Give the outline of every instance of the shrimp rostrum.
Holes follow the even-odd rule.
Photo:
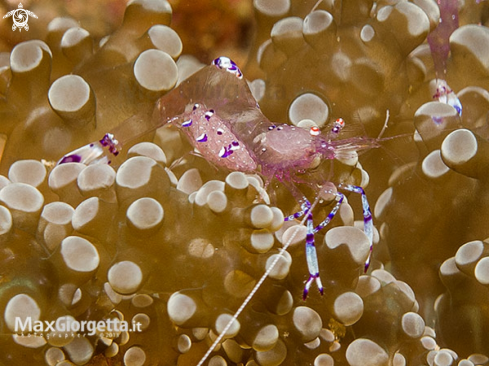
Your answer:
[[[220,168],[247,173],[260,173],[268,185],[274,178],[283,183],[300,205],[299,211],[286,217],[284,221],[292,221],[304,216],[307,228],[306,243],[306,257],[309,274],[303,293],[303,300],[307,297],[312,283],[316,282],[319,292],[323,294],[314,239],[316,233],[328,225],[344,201],[344,195],[341,191],[353,192],[361,195],[364,221],[364,231],[370,243],[370,252],[365,263],[365,272],[368,268],[372,251],[373,231],[372,216],[364,189],[356,185],[341,183],[337,185],[338,190],[327,190],[336,197],[334,207],[322,222],[314,224],[311,203],[297,186],[304,183],[316,191],[318,198],[322,190],[332,186],[322,175],[315,175],[311,172],[326,160],[338,159],[350,153],[378,146],[378,138],[356,137],[345,139],[337,138],[345,122],[340,119],[326,132],[322,132],[315,126],[307,129],[286,124],[275,124],[269,121],[262,112],[240,70],[232,60],[221,56],[184,81],[175,89],[158,100],[152,119],[128,118],[111,133],[107,133],[100,141],[89,144],[64,156],[58,163],[79,162],[86,164],[101,163],[110,163],[111,155],[117,155],[126,143],[157,128],[170,123],[180,129],[199,153],[208,161]]]

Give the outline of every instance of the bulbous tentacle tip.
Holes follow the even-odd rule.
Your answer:
[[[65,155],[58,161],[56,165],[68,163],[81,163],[86,165],[101,164],[111,164],[111,158],[117,156],[121,149],[121,145],[115,138],[113,134],[107,133],[101,140],[90,143]]]

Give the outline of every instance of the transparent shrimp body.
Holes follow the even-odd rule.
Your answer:
[[[337,139],[344,124],[343,120],[337,120],[330,131],[323,133],[314,127],[309,130],[288,125],[276,125],[269,121],[261,111],[239,69],[234,62],[225,57],[220,57],[184,81],[175,89],[157,101],[153,118],[149,121],[142,118],[132,117],[121,124],[112,134],[108,134],[101,141],[87,145],[63,157],[57,164],[73,161],[82,162],[86,164],[99,163],[110,163],[110,155],[117,155],[123,144],[141,135],[166,124],[170,123],[180,128],[194,147],[209,161],[219,167],[236,171],[262,174],[268,182],[274,178],[282,182],[301,205],[300,211],[285,218],[285,222],[306,216],[307,237],[306,242],[306,254],[309,276],[304,289],[303,298],[307,297],[311,285],[315,280],[322,295],[323,289],[319,275],[319,268],[313,235],[328,225],[337,212],[344,199],[343,193],[335,191],[336,203],[326,219],[316,226],[313,221],[312,206],[308,199],[297,189],[298,175],[305,176],[309,169],[317,167],[323,160],[336,158],[362,149],[376,147],[378,142],[374,139],[364,138]],[[372,248],[373,228],[369,205],[363,188],[353,185],[339,184],[338,189],[361,194],[364,215],[364,230],[368,237]],[[325,181],[309,181],[311,187],[324,187]],[[370,254],[364,266],[366,271],[370,262]]]
[[[462,106],[460,101],[448,84],[446,80],[447,68],[447,61],[450,51],[450,36],[459,25],[458,10],[458,0],[438,0],[438,4],[440,11],[440,20],[438,25],[427,37],[432,57],[434,62],[436,78],[435,83],[432,88],[433,99],[446,104],[450,105],[455,108],[458,114],[462,116]]]

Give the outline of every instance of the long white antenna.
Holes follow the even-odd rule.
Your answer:
[[[386,111],[386,118],[382,129],[378,136],[377,140],[380,140],[386,130],[388,126],[388,123],[390,114],[388,108]]]
[[[303,218],[299,225],[297,225],[295,230],[289,239],[280,250],[278,255],[271,264],[238,309],[233,316],[226,325],[223,330],[215,340],[209,348],[206,353],[199,362],[196,366],[202,366],[214,349],[222,340],[226,334],[229,329],[251,300],[262,284],[269,275],[290,245],[299,231],[300,226],[304,224],[307,218],[309,212],[313,210],[319,199],[319,196],[318,196],[309,210],[305,213]]]
[[[309,13],[309,14],[316,10],[317,9],[319,5],[323,0],[318,0],[316,4],[314,6]]]

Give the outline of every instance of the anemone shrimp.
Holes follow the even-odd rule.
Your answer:
[[[299,211],[285,217],[285,221],[293,221],[302,218],[301,224],[306,224],[307,230],[305,248],[309,276],[304,287],[302,297],[305,301],[314,281],[322,296],[324,291],[319,272],[318,258],[315,245],[315,234],[326,227],[336,215],[345,199],[343,191],[361,194],[364,230],[371,248],[364,264],[364,272],[368,269],[371,260],[374,230],[371,211],[364,189],[360,186],[341,182],[335,185],[322,174],[312,173],[322,162],[349,157],[361,151],[379,147],[382,139],[366,137],[341,138],[344,121],[339,119],[333,123],[332,128],[324,133],[314,126],[308,129],[285,124],[273,124],[263,114],[240,70],[234,62],[225,57],[220,57],[183,82],[175,89],[158,100],[150,122],[138,115],[125,120],[113,133],[107,133],[100,141],[91,143],[64,156],[58,163],[78,162],[85,164],[110,163],[112,158],[120,153],[124,144],[159,127],[169,124],[177,126],[201,156],[218,168],[247,173],[259,173],[264,179],[267,187],[274,178],[283,184],[300,206]],[[283,246],[279,255],[266,271],[228,324],[227,329],[239,315],[261,285],[298,233],[297,229]],[[313,211],[317,203],[325,195],[333,196],[333,207],[327,216],[317,225],[313,220]],[[311,202],[299,188],[300,183],[315,191],[315,200]],[[226,327],[215,341],[216,346],[227,332]],[[211,346],[199,365],[206,359],[215,346]],[[381,134],[385,130],[388,115]]]
[[[379,138],[359,137],[344,139],[337,138],[345,123],[341,118],[334,122],[332,129],[325,134],[314,126],[308,130],[286,124],[276,125],[269,121],[262,113],[239,69],[235,63],[226,57],[219,57],[213,61],[212,65],[205,67],[185,81],[176,89],[159,100],[156,105],[153,129],[169,123],[179,127],[191,143],[205,159],[220,168],[247,173],[260,173],[268,184],[275,178],[284,184],[301,207],[300,211],[286,217],[284,221],[290,221],[305,216],[307,223],[306,257],[310,276],[303,291],[303,299],[306,300],[311,284],[315,281],[321,294],[323,289],[319,275],[314,239],[314,234],[326,227],[336,214],[344,199],[344,195],[339,192],[334,192],[337,202],[325,220],[314,226],[312,212],[312,204],[294,184],[302,182],[299,176],[318,166],[321,161],[341,158],[353,152],[379,147]],[[100,141],[89,144],[64,156],[58,163],[79,162],[89,165],[99,163],[110,163],[110,155],[117,156],[121,150],[123,145],[135,137],[128,134],[134,130],[134,119],[130,118],[120,125],[114,133],[107,133]],[[373,229],[372,217],[366,195],[362,187],[341,183],[337,187],[342,190],[361,194],[364,219],[364,230],[370,241],[370,253],[365,263],[365,272],[368,268],[372,251]],[[311,187],[329,187],[325,181],[309,181]],[[237,91],[237,95],[231,99],[223,95],[224,90]],[[205,85],[204,89],[196,92],[195,85]]]
[[[457,96],[449,86],[446,80],[447,68],[447,61],[450,51],[450,46],[449,39],[454,30],[458,28],[459,24],[458,11],[458,0],[443,0],[438,2],[440,13],[440,20],[438,26],[429,34],[427,38],[434,64],[436,79],[432,87],[433,91],[433,99],[446,104],[450,105],[455,108],[458,114],[462,116],[462,106]]]

